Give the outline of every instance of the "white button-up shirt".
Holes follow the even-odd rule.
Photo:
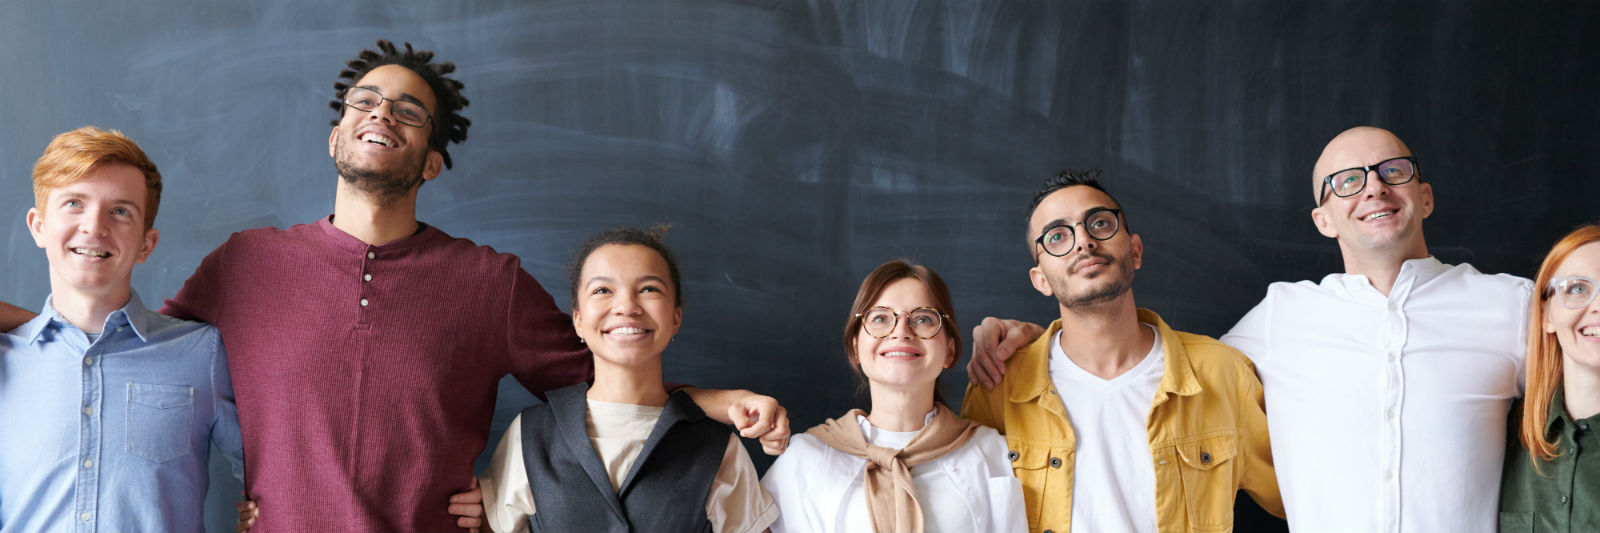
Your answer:
[[[1320,282],[1273,283],[1264,299],[1220,340],[1241,350],[1255,362],[1263,384],[1274,459],[1290,528],[1297,531],[1494,531],[1497,527],[1497,506],[1509,405],[1521,392],[1531,282],[1509,275],[1485,275],[1466,264],[1450,267],[1431,257],[1405,262],[1387,298],[1362,275],[1332,274]]]
[[[962,446],[929,462],[910,467],[927,532],[1022,532],[1028,530],[1020,482],[1012,472],[1006,441],[992,428],[980,427],[975,435]],[[770,526],[773,533],[798,532],[873,532],[863,487],[865,459],[839,451],[804,433],[792,436],[788,449],[772,464],[761,483],[779,507],[779,519]],[[887,432],[870,425],[865,416],[856,420],[871,444],[901,449],[913,438],[916,432]]]

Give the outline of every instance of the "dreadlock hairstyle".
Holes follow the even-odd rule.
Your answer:
[[[464,86],[462,82],[445,76],[455,71],[455,64],[448,62],[430,63],[435,53],[425,50],[414,50],[410,42],[405,42],[403,53],[390,41],[381,39],[376,42],[379,51],[363,50],[357,58],[349,61],[339,75],[340,80],[334,83],[335,97],[329,106],[339,114],[330,124],[337,127],[345,109],[344,101],[347,90],[374,69],[386,65],[400,65],[422,77],[436,96],[436,108],[432,112],[434,127],[429,139],[430,149],[440,152],[446,169],[453,165],[447,149],[448,143],[465,141],[471,121],[459,115],[459,111],[470,103],[460,92]]]

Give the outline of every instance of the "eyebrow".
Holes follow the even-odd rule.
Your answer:
[[[381,91],[378,87],[369,85],[356,86],[356,87],[373,91],[386,98],[393,100],[403,101],[417,105],[428,111],[428,106],[424,104],[421,100],[409,93],[402,92],[398,97],[390,98]]]
[[[1078,220],[1070,223],[1064,218],[1057,218],[1046,223],[1043,227],[1045,230],[1058,226],[1062,226],[1072,224],[1086,220],[1089,215],[1093,212],[1108,211],[1115,209],[1108,206],[1096,206],[1085,210],[1080,216]]]
[[[596,276],[589,279],[584,286],[587,287],[599,282],[615,282],[615,280],[608,276]],[[667,282],[665,279],[655,275],[646,275],[637,279],[640,281],[656,281],[666,286]]]

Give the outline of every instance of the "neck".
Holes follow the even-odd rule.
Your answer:
[[[390,199],[378,198],[349,184],[345,179],[339,178],[337,189],[333,225],[340,230],[357,238],[370,245],[381,245],[413,235],[419,226],[416,216],[417,189],[413,188],[406,196]]]
[[[595,378],[586,395],[588,399],[607,402],[662,407],[666,405],[669,396],[662,381],[662,371],[659,357],[647,362],[642,362],[629,366],[615,364],[598,356],[594,356]]]
[[[1097,306],[1074,308],[1062,307],[1060,345],[1063,351],[1072,362],[1089,373],[1103,379],[1112,379],[1131,369],[1144,359],[1154,343],[1154,333],[1139,323],[1131,290],[1116,299]]]
[[[871,383],[870,390],[872,409],[867,418],[873,426],[883,430],[901,432],[919,431],[925,424],[926,415],[933,409],[934,383],[929,383],[907,388]]]
[[[1585,419],[1600,413],[1600,369],[1578,363],[1563,355],[1563,386],[1565,397],[1565,406],[1570,417],[1576,420]]]
[[[1341,243],[1346,273],[1366,276],[1371,285],[1383,295],[1388,296],[1394,285],[1405,261],[1430,257],[1427,248],[1419,239],[1415,245],[1390,251],[1359,253],[1353,253]]]
[[[96,333],[102,331],[107,315],[126,306],[131,297],[131,290],[125,281],[116,285],[122,288],[102,294],[90,294],[69,288],[65,290],[56,290],[67,285],[63,283],[53,283],[50,301],[52,306],[63,318],[76,327],[86,332]]]

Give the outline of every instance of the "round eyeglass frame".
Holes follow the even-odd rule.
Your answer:
[[[1077,232],[1074,226],[1083,226],[1085,235],[1097,241],[1105,241],[1115,237],[1120,230],[1120,208],[1097,207],[1086,212],[1082,220],[1077,222],[1052,225],[1044,229],[1034,241],[1042,251],[1056,257],[1062,257],[1068,255],[1076,246],[1076,238]],[[1110,220],[1113,224],[1109,233],[1103,237],[1095,235],[1086,224],[1101,213],[1112,213]],[[1050,246],[1044,242],[1045,237],[1059,228],[1067,228],[1066,235],[1070,236],[1066,248],[1059,253],[1052,251]]]
[[[863,313],[856,313],[854,317],[860,320],[860,327],[862,332],[876,339],[883,339],[892,334],[902,319],[902,314],[895,309],[885,306],[872,306]],[[866,315],[878,309],[888,311],[895,319],[886,332],[881,335],[872,333],[866,323]],[[936,327],[930,334],[924,336],[916,332],[914,327],[910,327],[912,334],[922,339],[932,339],[942,332],[943,324],[949,317],[936,308],[929,306],[923,306],[909,310],[904,316],[908,317],[922,310],[932,311],[938,320]]]
[[[371,112],[381,106],[382,101],[391,102],[390,116],[398,123],[413,127],[421,128],[427,125],[432,119],[432,115],[422,105],[409,101],[392,99],[373,89],[365,87],[349,87],[341,101],[345,106],[364,112]],[[395,106],[403,106],[414,107],[422,112],[423,120],[417,123],[413,123],[402,118],[400,114],[394,112]],[[353,94],[371,93],[379,99],[379,103],[370,107],[365,108],[351,101]]]

